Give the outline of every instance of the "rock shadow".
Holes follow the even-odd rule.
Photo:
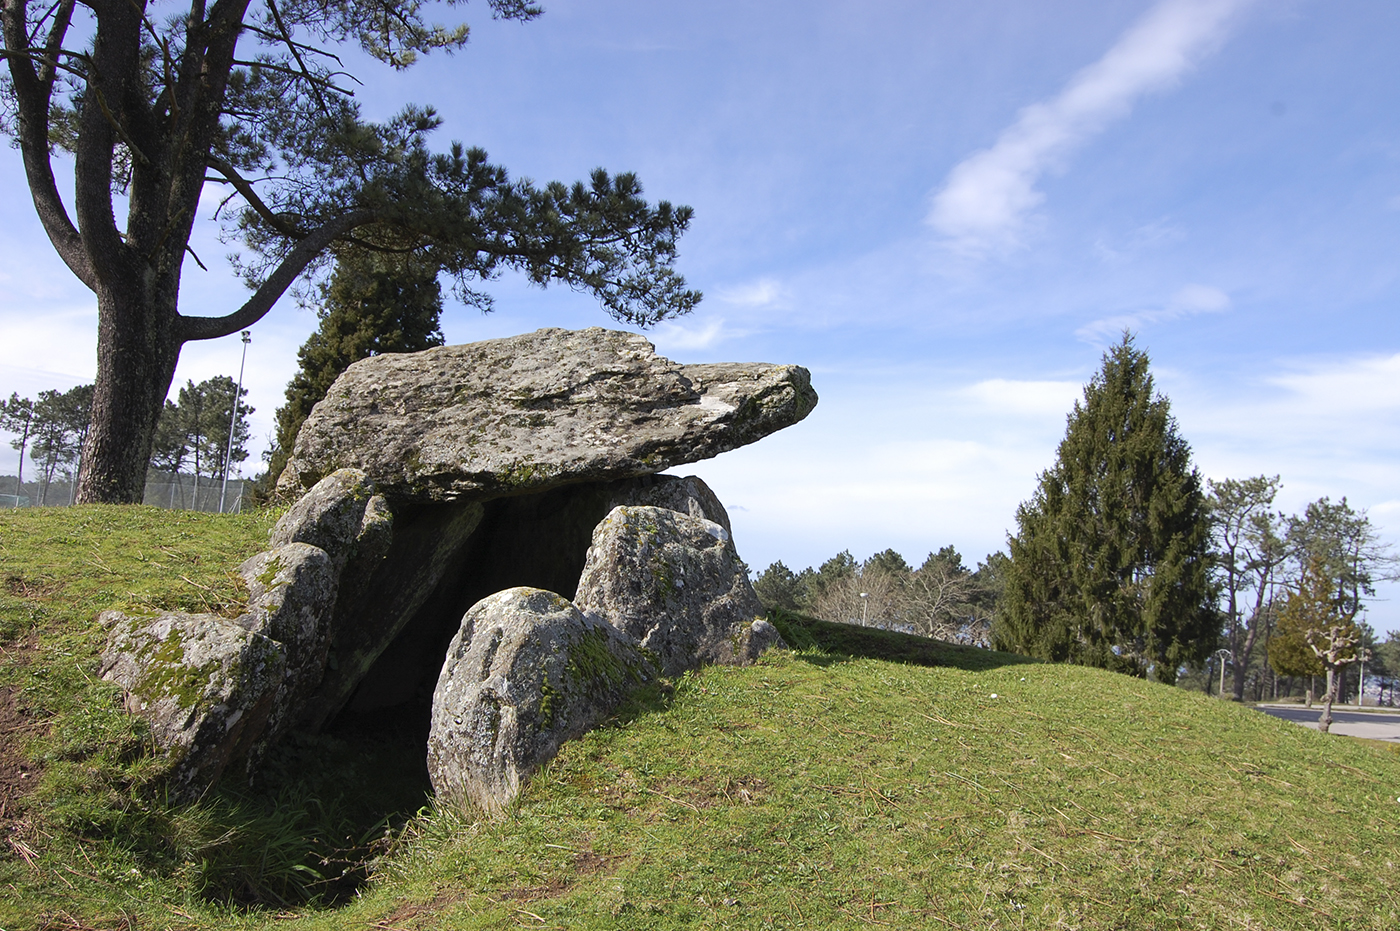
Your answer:
[[[983,671],[1003,666],[1041,662],[1035,659],[1017,654],[945,642],[926,637],[856,625],[826,621],[779,609],[770,612],[769,619],[803,660],[822,666],[864,658],[931,667],[951,667],[971,671]]]
[[[392,641],[368,668],[340,715],[380,711],[400,706],[427,709],[449,644],[467,610],[481,599],[505,589],[523,586],[554,592],[569,600],[574,598],[595,528],[616,504],[640,497],[675,480],[664,475],[613,482],[582,483],[537,494],[495,499],[478,506],[483,510],[478,524],[451,556],[439,582]],[[411,536],[416,523],[438,520],[439,507],[419,515],[409,512],[397,518]]]

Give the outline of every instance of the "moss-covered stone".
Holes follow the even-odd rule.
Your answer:
[[[177,797],[194,797],[214,783],[232,761],[246,754],[265,726],[286,666],[282,645],[236,621],[213,615],[166,613],[153,618],[133,617],[109,611],[101,619],[111,628],[100,675],[124,688],[128,710],[149,722],[153,739],[170,757],[172,790]]]
[[[450,647],[435,690],[428,748],[429,773],[440,799],[447,804],[471,805],[489,812],[503,811],[537,767],[553,758],[561,744],[601,722],[638,687],[654,679],[657,670],[649,657],[622,633],[600,621],[586,617],[559,595],[539,589],[513,588],[485,598],[468,611]]]
[[[728,530],[717,523],[659,507],[617,507],[596,529],[575,600],[581,611],[604,618],[658,656],[665,675],[675,675],[704,663],[750,663],[766,647],[782,643],[774,628],[766,624],[755,632],[754,619],[763,612],[748,580],[747,569],[736,554]]]

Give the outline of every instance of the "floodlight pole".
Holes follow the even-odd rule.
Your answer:
[[[243,346],[242,357],[240,364],[240,371],[232,406],[230,426],[226,449],[225,464],[219,503],[219,514],[224,512],[228,479],[231,463],[231,451],[240,403],[241,388],[246,360],[247,347],[250,342],[250,331],[245,330],[240,333]]]

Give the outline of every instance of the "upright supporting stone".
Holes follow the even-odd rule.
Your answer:
[[[746,567],[737,556],[729,533],[718,524],[657,507],[617,507],[597,526],[574,602],[582,612],[601,618],[629,634],[658,657],[666,675],[675,675],[704,663],[749,664],[767,647],[783,643],[775,628],[760,617],[764,613],[748,579]]]
[[[102,677],[123,687],[127,710],[148,720],[155,743],[170,755],[172,797],[192,800],[216,782],[229,764],[247,752],[261,734],[271,712],[285,666],[282,645],[232,620],[212,615],[168,613],[152,618],[133,618],[112,610],[101,615],[99,620],[111,629],[100,672]]]
[[[307,543],[289,543],[251,557],[238,569],[250,592],[249,610],[237,621],[255,633],[262,634],[282,644],[285,652],[285,668],[269,720],[265,741],[276,741],[300,717],[305,702],[321,682],[327,662],[332,615],[337,601],[338,572],[325,550]]]
[[[563,741],[579,736],[606,718],[635,689],[657,674],[651,659],[628,638],[610,625],[586,617],[559,595],[534,588],[513,588],[485,598],[468,611],[448,651],[434,695],[428,750],[428,770],[438,799],[457,805],[469,803],[489,813],[499,813],[516,797],[529,775],[556,755]]]

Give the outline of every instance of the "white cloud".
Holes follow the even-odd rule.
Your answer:
[[[28,372],[40,376],[51,376],[55,383],[42,385],[43,389],[69,388],[73,384],[94,379],[96,359],[97,314],[95,304],[86,306],[44,307],[38,300],[19,302],[19,306],[7,310],[4,316],[4,339],[0,341],[0,371],[5,372],[10,384],[17,377],[10,372]],[[18,380],[27,383],[25,377]]]
[[[779,282],[771,278],[763,278],[756,281],[718,290],[716,297],[726,303],[750,307],[759,307],[777,304],[785,297],[785,290]]]
[[[1279,373],[1256,378],[1227,391],[1189,383],[1168,390],[1185,435],[1191,442],[1204,473],[1215,479],[1261,474],[1282,474],[1288,501],[1282,505],[1293,509],[1321,495],[1346,496],[1362,507],[1394,500],[1400,485],[1400,441],[1400,354],[1384,356],[1361,356],[1323,361],[1278,360],[1273,367]]]
[[[1223,311],[1230,307],[1231,301],[1228,295],[1220,289],[1209,286],[1192,284],[1180,289],[1172,299],[1170,306],[1180,312],[1186,313]]]
[[[1315,364],[1294,372],[1271,377],[1266,381],[1289,391],[1292,395],[1290,406],[1295,412],[1334,417],[1344,412],[1348,415],[1369,415],[1385,411],[1400,412],[1400,354],[1388,356],[1361,358],[1337,362]]]
[[[1081,395],[1083,386],[1079,382],[1059,381],[1022,381],[990,378],[957,391],[958,395],[978,402],[997,414],[1041,417],[1068,414]]]
[[[1383,517],[1389,519],[1392,523],[1395,517],[1400,516],[1400,500],[1389,500],[1372,506],[1368,509],[1368,513],[1374,517]]]
[[[1162,0],[1133,25],[1100,60],[1079,72],[1055,98],[1026,107],[990,148],[975,153],[954,167],[935,199],[928,219],[956,251],[975,254],[1015,244],[1028,215],[1045,199],[1035,185],[1043,174],[1060,166],[1074,148],[1103,129],[1110,121],[1125,116],[1140,96],[1174,87],[1196,62],[1216,49],[1224,39],[1232,17],[1253,0]]]
[[[1227,311],[1232,305],[1229,295],[1221,289],[1208,285],[1192,284],[1179,289],[1163,306],[1099,319],[1081,327],[1075,332],[1079,338],[1092,344],[1099,345],[1115,340],[1125,330],[1139,331],[1147,325],[1175,320],[1204,313],[1217,313]]]
[[[713,317],[701,320],[692,320],[682,323],[667,321],[660,324],[648,336],[663,355],[679,350],[709,349],[733,335],[726,330],[724,318]]]

